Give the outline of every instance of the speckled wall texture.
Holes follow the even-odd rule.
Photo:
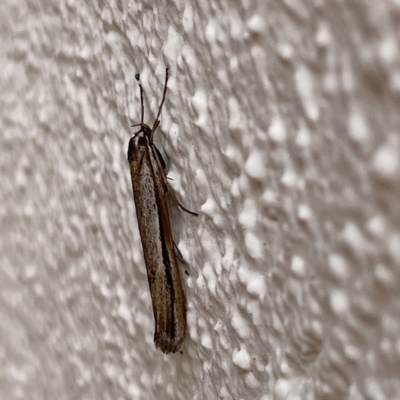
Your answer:
[[[0,399],[69,400],[178,399],[291,400],[400,399],[400,65],[400,1],[340,0],[147,1],[1,0],[0,12]],[[146,93],[146,121],[152,124],[161,97],[166,65],[170,67],[169,92],[155,141],[167,160],[171,186],[187,207],[199,212],[199,217],[188,216],[171,204],[175,241],[188,265],[181,265],[188,306],[188,334],[181,353],[165,355],[155,348],[153,314],[136,218],[126,153],[133,123],[140,122],[140,99],[135,74],[140,72]]]

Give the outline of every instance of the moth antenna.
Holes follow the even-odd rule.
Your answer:
[[[161,114],[162,108],[164,104],[166,97],[167,88],[167,84],[169,77],[169,69],[167,66],[166,70],[166,74],[164,88],[162,99],[159,108],[158,113],[156,117],[155,121],[152,128],[150,136],[150,140],[152,140],[153,136],[154,133],[160,123],[159,119]]]
[[[140,74],[136,74],[135,77],[136,79],[139,83],[140,92],[141,104],[141,121],[140,125],[143,125],[144,121],[144,93],[143,88],[140,81]],[[139,124],[135,125],[132,126],[138,126]]]
[[[152,133],[155,132],[155,131],[158,127],[160,124],[160,120],[156,120],[154,124],[152,129]],[[151,139],[152,141],[152,136]]]

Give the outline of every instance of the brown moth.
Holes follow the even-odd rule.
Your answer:
[[[169,72],[167,67],[163,95],[156,118],[151,129],[144,121],[144,92],[138,74],[134,76],[139,82],[141,102],[141,123],[132,126],[140,126],[140,130],[130,139],[127,156],[130,167],[132,184],[137,217],[146,267],[152,302],[155,324],[154,340],[156,347],[167,354],[177,352],[183,343],[186,333],[186,304],[185,295],[178,266],[171,226],[167,198],[168,191],[183,210],[193,215],[198,214],[188,210],[178,201],[169,187],[165,170],[166,165],[160,153],[153,142],[153,138],[155,131],[160,124],[160,116],[166,96]]]

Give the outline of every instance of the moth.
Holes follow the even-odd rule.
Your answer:
[[[127,156],[130,167],[133,193],[144,258],[146,266],[155,323],[155,331],[154,338],[155,346],[165,353],[175,353],[180,349],[186,334],[186,304],[185,295],[178,266],[171,226],[167,197],[168,192],[181,209],[193,215],[199,215],[187,209],[177,200],[173,192],[169,188],[166,172],[166,164],[161,154],[153,142],[153,136],[160,123],[160,116],[166,97],[169,70],[167,67],[163,94],[156,118],[151,129],[144,121],[144,93],[139,74],[134,75],[139,83],[141,104],[141,123],[132,125],[132,127],[139,126],[140,130],[130,139]]]

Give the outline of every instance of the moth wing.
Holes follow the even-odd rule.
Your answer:
[[[157,347],[165,353],[175,352],[179,350],[186,333],[186,306],[185,297],[175,253],[173,238],[166,195],[167,190],[163,176],[164,171],[160,169],[154,154],[149,145],[135,149],[136,153],[130,162],[133,191],[139,228],[150,289],[155,321],[155,330],[154,341]]]

